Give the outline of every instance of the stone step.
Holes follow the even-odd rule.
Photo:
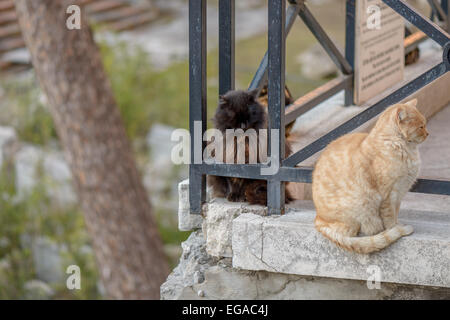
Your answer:
[[[315,210],[311,201],[297,201],[289,207],[285,216],[262,216],[252,213],[250,209],[243,207],[238,217],[233,220],[231,244],[233,267],[248,270],[263,270],[273,272],[309,276],[317,276],[344,279],[367,280],[371,274],[369,267],[379,268],[382,282],[442,287],[450,288],[450,213],[401,210],[399,217],[400,223],[414,226],[414,233],[397,241],[382,251],[367,255],[348,252],[338,247],[316,231],[314,227]],[[208,214],[214,214],[208,209]]]

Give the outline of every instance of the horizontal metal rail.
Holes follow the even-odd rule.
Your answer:
[[[449,40],[449,35],[445,31],[418,12],[416,11],[408,4],[403,0],[382,0],[384,2],[407,20],[418,28],[441,46],[444,47]]]
[[[427,38],[426,34],[421,31],[417,31],[406,37],[404,41],[405,54],[407,54],[414,50],[417,46],[419,44],[427,39]]]
[[[261,174],[261,168],[267,168],[267,166],[254,164],[202,164],[200,165],[193,165],[195,169],[198,173],[229,177],[235,177],[262,180],[272,179],[278,181],[308,183],[312,183],[312,177],[313,167],[280,167],[278,173],[273,176],[268,176]],[[450,195],[450,181],[439,179],[431,179],[419,178],[410,191],[410,192],[421,193],[429,193],[441,195]]]
[[[253,90],[258,88],[261,89],[267,80],[268,60],[268,52],[267,50],[249,86],[248,90]],[[288,8],[286,15],[285,37],[287,37],[298,15],[301,6],[295,3],[291,3]]]

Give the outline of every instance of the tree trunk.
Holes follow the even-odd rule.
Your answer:
[[[25,41],[31,54],[35,72],[48,99],[55,125],[73,175],[76,188],[85,217],[86,224],[92,240],[98,266],[103,283],[109,298],[118,299],[158,299],[161,285],[169,271],[162,245],[155,222],[151,215],[151,207],[136,167],[128,139],[108,81],[103,68],[98,48],[94,42],[91,30],[82,16],[81,30],[69,30],[66,26],[66,20],[71,15],[66,13],[67,7],[75,2],[71,0],[15,0],[16,8]]]

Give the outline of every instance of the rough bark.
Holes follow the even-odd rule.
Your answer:
[[[75,2],[71,0],[15,0],[16,8],[25,41],[31,53],[33,65],[41,86],[47,97],[56,128],[70,166],[85,218],[86,224],[91,237],[101,277],[109,298],[118,299],[159,299],[159,288],[169,271],[156,225],[150,213],[151,207],[135,164],[132,152],[110,85],[103,68],[99,51],[84,17],[83,16],[81,30],[67,30],[66,20],[69,16],[66,12],[67,7]]]

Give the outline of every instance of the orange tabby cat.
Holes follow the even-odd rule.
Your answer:
[[[317,212],[315,223],[316,229],[329,239],[344,249],[360,253],[369,253],[383,249],[401,237],[413,233],[413,227],[397,224],[400,202],[416,180],[420,164],[418,145],[425,140],[428,135],[425,117],[416,109],[417,99],[405,103],[392,106],[383,112],[370,133],[356,133],[344,135],[330,144],[321,155],[314,169],[312,187],[313,199]],[[358,237],[359,232],[365,236]]]

